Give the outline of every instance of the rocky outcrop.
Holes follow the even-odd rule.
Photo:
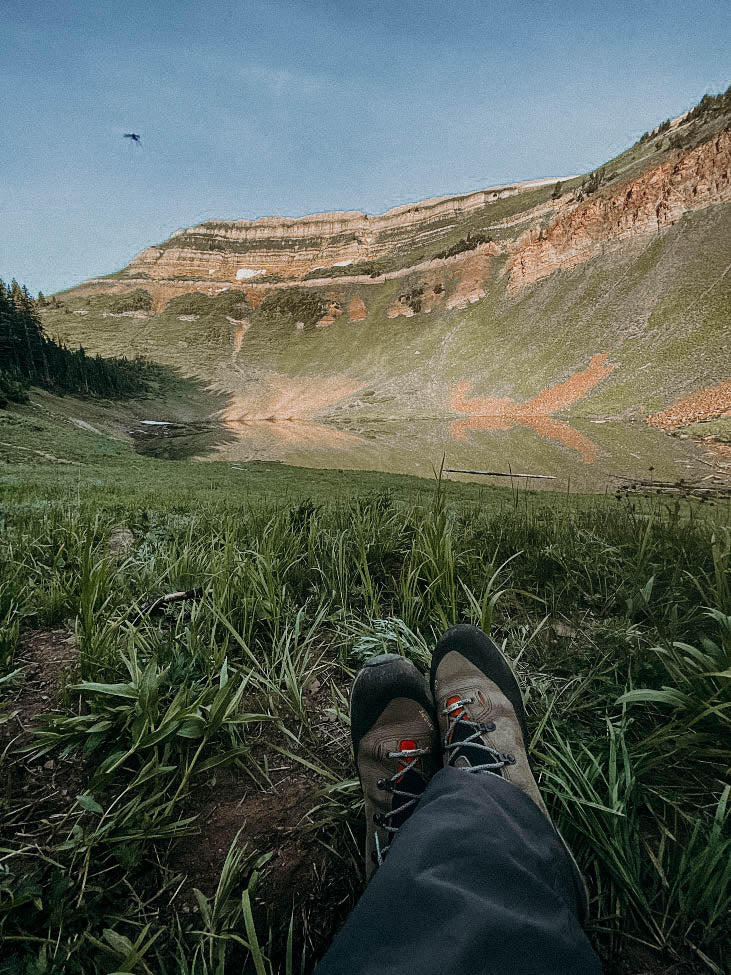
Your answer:
[[[363,321],[367,316],[367,308],[361,296],[357,295],[352,298],[348,306],[348,319],[350,323],[357,323]]]
[[[213,296],[233,287],[243,292],[253,311],[271,291],[299,286],[317,290],[340,307],[331,306],[318,324],[327,327],[347,308],[349,322],[363,321],[366,305],[353,304],[353,285],[365,294],[389,280],[404,279],[387,310],[388,318],[409,317],[443,306],[447,311],[464,309],[483,298],[492,273],[509,273],[508,290],[512,293],[559,270],[575,267],[632,238],[654,235],[679,219],[684,213],[731,201],[731,132],[726,128],[695,148],[664,153],[661,162],[630,179],[616,179],[578,203],[570,191],[556,199],[526,194],[524,208],[517,199],[500,220],[493,206],[496,201],[525,192],[554,179],[492,188],[460,196],[443,197],[399,207],[373,217],[357,211],[325,213],[298,218],[263,218],[252,221],[208,222],[176,232],[165,244],[145,250],[118,276],[90,280],[74,290],[81,295],[111,294],[144,288],[151,296],[153,314],[162,311],[172,298],[194,291]],[[467,237],[480,227],[480,245],[436,260],[437,241],[446,237],[453,244],[459,235]],[[493,262],[500,255],[510,257],[505,264]]]
[[[731,201],[731,132],[727,129],[692,151],[672,153],[666,162],[643,173],[632,181],[610,186],[577,205],[567,204],[547,228],[535,227],[523,234],[514,245],[510,265],[510,290],[514,292],[563,268],[570,268],[598,256],[606,246],[630,238],[654,234],[677,221],[685,212]]]
[[[339,318],[343,313],[343,309],[341,303],[334,298],[330,297],[327,302],[325,313],[316,323],[316,327],[321,328],[327,327]]]
[[[500,252],[496,244],[488,244],[464,265],[458,278],[455,290],[447,300],[447,309],[461,309],[478,301],[485,296],[487,283],[491,275],[492,263],[492,258]]]
[[[177,278],[256,283],[258,278],[269,274],[298,279],[310,271],[322,268],[324,277],[330,267],[381,258],[403,243],[414,249],[433,243],[454,225],[483,209],[488,216],[491,203],[555,181],[551,178],[495,187],[464,195],[440,197],[394,208],[381,215],[370,216],[358,211],[323,213],[297,218],[266,217],[251,221],[208,222],[178,231],[164,245],[149,248],[137,256],[126,269],[130,276],[141,275],[154,280]]]

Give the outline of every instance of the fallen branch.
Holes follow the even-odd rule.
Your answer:
[[[469,470],[445,468],[445,472],[450,473],[457,473],[478,475],[487,476],[517,478],[528,478],[551,479],[558,479],[553,475],[526,473],[499,472],[487,471]]]

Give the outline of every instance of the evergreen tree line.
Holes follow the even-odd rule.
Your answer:
[[[147,388],[145,380],[158,377],[159,369],[141,359],[109,358],[88,355],[83,347],[73,350],[51,339],[45,332],[38,313],[38,306],[25,287],[13,280],[9,286],[0,279],[0,407],[10,401],[27,402],[27,388],[33,385],[61,393],[110,398],[128,398],[144,393]]]

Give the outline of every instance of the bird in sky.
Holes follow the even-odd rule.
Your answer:
[[[141,146],[141,136],[136,133],[124,133],[123,137],[131,140]]]

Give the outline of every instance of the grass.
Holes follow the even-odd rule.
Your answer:
[[[99,481],[102,467],[51,482],[58,468],[30,467],[22,488],[8,470],[0,494],[4,557],[0,564],[0,719],[5,735],[0,768],[0,936],[5,943],[1,972],[287,972],[310,968],[363,886],[359,847],[361,804],[349,757],[346,694],[352,675],[368,653],[397,649],[425,668],[429,649],[444,627],[460,619],[482,625],[505,648],[526,687],[532,752],[547,802],[588,878],[592,899],[591,935],[612,972],[642,944],[691,971],[722,973],[729,963],[725,925],[729,903],[728,790],[731,639],[728,530],[718,509],[653,501],[514,494],[459,485],[409,488],[410,479],[341,477],[351,488],[335,495],[331,472],[309,472],[309,480],[273,465],[248,472],[246,495],[231,490],[232,476],[200,470],[223,465],[168,465],[139,458],[140,468]],[[304,782],[300,801],[279,840],[262,840],[249,811],[227,836],[215,868],[197,877],[196,832],[207,842],[231,792],[274,812]],[[28,717],[35,639],[53,627],[72,634],[75,658],[54,680],[41,715]],[[279,846],[290,834],[306,845],[301,858],[327,857],[319,887],[278,894]],[[150,617],[141,607],[159,593],[201,587],[201,597]],[[128,537],[121,551],[112,541],[122,528]]]

